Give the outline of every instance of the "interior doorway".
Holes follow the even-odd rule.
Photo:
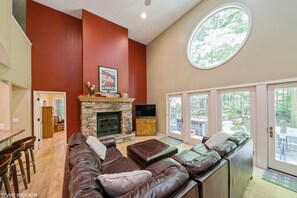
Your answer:
[[[64,133],[64,139],[66,144],[67,134],[67,127],[66,123],[67,118],[66,115],[66,92],[41,91],[33,91],[33,119],[34,133],[36,137],[37,141],[35,143],[35,149],[39,149],[42,147],[42,143],[43,139],[52,137],[54,133],[59,132]]]

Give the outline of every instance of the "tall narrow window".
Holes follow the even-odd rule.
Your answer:
[[[202,136],[204,136],[208,134],[208,96],[207,94],[203,94],[201,95],[190,95],[190,131],[191,129],[190,134],[191,138],[193,138],[197,139]]]

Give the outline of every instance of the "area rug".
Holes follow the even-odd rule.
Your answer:
[[[183,143],[183,141],[169,137],[162,137],[164,138],[160,138],[159,140],[172,145],[175,146],[179,145],[179,144]]]
[[[292,191],[297,192],[297,178],[292,176],[281,173],[269,169],[264,171],[262,178],[263,179],[270,182],[280,186],[288,189]]]

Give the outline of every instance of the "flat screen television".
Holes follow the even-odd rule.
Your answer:
[[[156,105],[154,104],[143,104],[139,105],[135,105],[135,116],[138,117],[155,117],[156,115]]]

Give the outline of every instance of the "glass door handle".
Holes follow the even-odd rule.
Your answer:
[[[272,139],[273,136],[273,131],[274,133],[273,128],[274,127],[270,127],[269,130],[270,136]]]

